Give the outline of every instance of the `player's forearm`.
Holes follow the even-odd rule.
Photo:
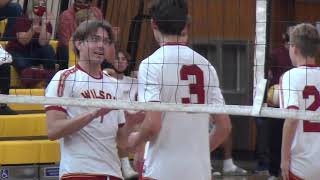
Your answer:
[[[223,143],[229,135],[231,131],[232,128],[231,121],[228,115],[222,114],[215,114],[217,115],[213,115],[211,119],[214,119],[216,126],[215,130],[210,132],[210,150],[212,151],[216,149],[219,145]]]
[[[161,129],[161,112],[147,112],[145,118],[140,127],[140,132],[139,130],[141,141],[141,143],[144,143],[150,140],[154,137],[158,135]]]
[[[159,133],[161,129],[161,112],[146,112],[146,114],[145,118],[140,127],[138,132],[137,133],[137,137],[133,143],[131,143],[131,148],[134,149],[135,149],[148,141],[149,141],[159,134]]]
[[[290,159],[290,155],[291,147],[294,137],[298,124],[299,121],[298,120],[290,119],[286,119],[284,124],[283,129],[282,143],[281,154],[282,160],[288,160]]]
[[[223,143],[226,139],[230,133],[231,132],[231,128],[217,128],[213,134],[210,133],[210,151],[213,151]]]
[[[78,131],[81,129],[94,119],[96,118],[95,116],[95,112],[91,112],[83,114],[71,119],[62,119],[54,120],[50,119],[50,114],[49,116],[47,111],[47,119],[49,118],[48,122],[47,120],[48,129],[48,137],[50,140],[54,140],[59,139],[66,136]],[[51,118],[55,118],[53,117],[51,117]]]
[[[130,124],[126,123],[125,123],[123,127],[122,127],[118,130],[117,141],[117,145],[121,148],[126,149],[128,145],[128,137],[131,132],[133,132],[134,126]]]

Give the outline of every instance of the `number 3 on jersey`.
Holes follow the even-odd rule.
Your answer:
[[[180,71],[180,76],[181,80],[189,80],[189,77],[187,77],[191,75],[195,76],[196,82],[193,84],[189,84],[189,89],[190,95],[193,94],[197,95],[197,99],[198,101],[194,104],[204,104],[205,102],[205,97],[204,82],[204,78],[203,71],[196,65],[183,65]],[[190,97],[185,97],[183,98],[182,99],[182,103],[185,104],[190,104],[191,102]]]
[[[305,99],[309,99],[309,96],[314,96],[314,100],[311,104],[307,109],[308,110],[312,111],[316,111],[320,106],[320,94],[316,87],[314,86],[306,86],[303,91],[303,98]],[[320,132],[320,123],[315,123],[308,121],[304,120],[303,123],[303,128],[304,132]]]

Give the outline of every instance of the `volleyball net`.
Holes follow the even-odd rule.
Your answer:
[[[269,44],[268,40],[270,32],[270,5],[267,0],[257,0],[255,6],[255,26],[254,30],[255,38],[250,41],[240,40],[236,42],[217,38],[211,38],[209,32],[207,36],[200,38],[195,38],[195,25],[191,30],[190,43],[193,48],[202,55],[205,56],[216,69],[219,77],[222,91],[225,96],[236,97],[244,96],[246,100],[228,103],[228,100],[225,105],[203,104],[161,103],[152,102],[146,103],[133,101],[109,100],[82,98],[54,98],[34,95],[32,89],[26,95],[18,95],[14,93],[10,95],[0,95],[0,103],[33,104],[50,105],[91,107],[120,109],[154,111],[172,111],[202,113],[223,113],[232,115],[279,118],[290,118],[316,121],[320,121],[320,113],[303,110],[291,110],[267,107],[265,101],[265,96],[267,89],[267,84],[265,68],[267,53],[268,55]],[[241,20],[242,16],[241,11],[236,11],[240,14],[235,14],[232,18],[236,18],[239,26],[236,30],[236,34],[241,34],[241,25],[245,26]],[[204,6],[204,13],[211,13],[209,8],[216,5],[214,2],[208,1]],[[217,26],[224,26],[228,23],[228,19],[221,19],[224,21],[219,23],[212,22]],[[191,15],[195,10],[196,3],[190,3],[191,9]],[[221,11],[226,12],[228,7],[219,6]],[[213,20],[208,18],[207,22],[209,27]],[[141,23],[148,23],[148,20],[141,20]],[[237,0],[239,7],[241,7],[241,1]],[[147,27],[144,33],[151,31]],[[199,23],[193,18],[193,23]],[[152,39],[152,36],[143,40]],[[111,16],[116,17],[116,15]]]

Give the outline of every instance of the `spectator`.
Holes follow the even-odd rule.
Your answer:
[[[46,81],[46,82],[50,81],[55,72],[55,53],[53,49],[49,44],[50,38],[52,34],[52,26],[50,22],[50,18],[49,14],[46,9],[46,0],[31,0],[28,4],[27,14],[23,15],[22,17],[18,18],[16,23],[13,29],[13,33],[16,34],[16,38],[10,41],[9,42],[6,48],[8,52],[12,55],[13,59],[13,63],[19,74],[21,78],[21,83],[22,87],[29,88],[35,87],[39,82]],[[41,64],[43,68],[39,67]]]
[[[20,17],[22,14],[22,10],[21,6],[17,3],[10,2],[12,1],[10,0],[1,0],[0,3],[0,21],[7,19],[7,22],[5,30],[2,36],[2,40],[8,41],[10,38],[14,38],[13,29],[16,19],[16,17]]]
[[[1,0],[0,3],[0,20],[8,19],[7,20],[7,22],[5,30],[3,35],[2,36],[2,40],[7,40],[14,35],[12,35],[12,30],[15,23],[16,17],[17,17],[21,16],[22,12],[21,6],[17,3],[14,3],[9,0]],[[9,94],[10,84],[10,64],[6,63],[1,65],[0,66],[0,85],[1,83],[0,89],[0,93],[3,94]],[[16,112],[12,110],[5,104],[0,104],[0,115],[13,115],[17,114]]]
[[[92,0],[75,0],[71,7],[63,12],[60,16],[59,20],[58,29],[58,39],[57,58],[59,62],[58,62],[60,66],[60,69],[64,69],[68,67],[68,62],[69,58],[68,56],[69,42],[73,33],[75,30],[77,26],[76,13],[79,11],[84,9],[88,9],[93,12],[93,13],[97,20],[102,20],[102,14],[100,10],[96,7],[91,6],[91,4]]]
[[[269,175],[269,141],[268,120],[265,118],[261,117],[257,117],[256,120],[256,127],[257,131],[256,136],[256,153],[257,165],[254,171],[254,173],[261,175]]]
[[[294,67],[293,66],[290,59],[289,52],[289,33],[290,27],[288,27],[286,32],[282,34],[282,39],[283,43],[280,47],[273,49],[268,60],[268,78],[270,81],[270,87],[276,84],[279,84],[279,78],[287,71]],[[279,175],[281,156],[281,146],[282,132],[284,121],[284,119],[279,119],[269,118],[269,133],[269,139],[270,157],[269,172],[271,176],[269,179],[276,179]]]
[[[136,101],[138,88],[138,80],[135,78],[131,78],[130,76],[126,76],[125,73],[127,70],[129,65],[130,59],[131,59],[129,54],[125,51],[121,49],[117,49],[116,54],[116,58],[112,63],[113,68],[114,72],[109,71],[109,75],[117,79],[117,94],[116,98],[121,100],[132,101]],[[133,170],[129,161],[127,149],[122,148],[118,147],[118,153],[121,161],[121,165],[122,173],[124,178],[127,179],[135,177],[138,177],[138,173]]]

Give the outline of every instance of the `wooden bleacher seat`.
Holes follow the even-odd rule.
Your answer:
[[[44,96],[45,92],[45,90],[43,89],[10,89],[9,95],[20,95],[37,96]],[[44,110],[44,106],[43,105],[33,104],[9,104],[9,107],[14,110],[17,111],[42,111]]]

